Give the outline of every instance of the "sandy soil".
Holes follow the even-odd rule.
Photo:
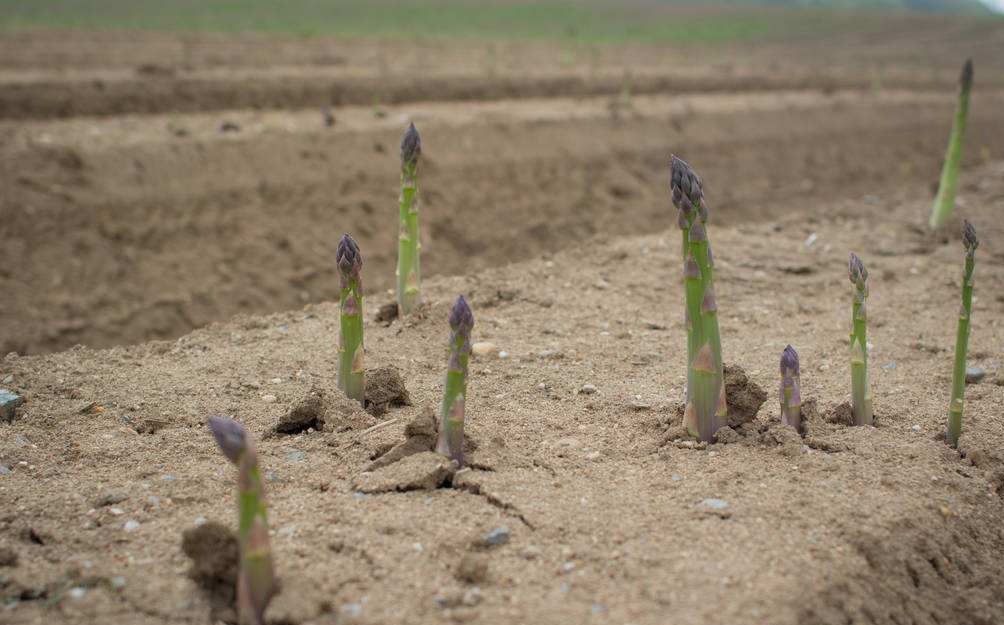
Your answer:
[[[600,235],[556,254],[474,274],[428,281],[428,306],[407,323],[366,324],[369,365],[398,368],[414,405],[393,408],[378,419],[344,406],[334,387],[338,316],[330,303],[264,317],[239,317],[178,339],[102,351],[80,348],[53,355],[3,359],[0,376],[29,399],[18,419],[0,427],[0,461],[12,471],[1,478],[0,548],[18,562],[0,570],[6,623],[92,622],[123,623],[205,622],[213,604],[187,576],[191,563],[181,550],[182,532],[204,521],[233,524],[233,472],[214,448],[203,419],[214,413],[233,414],[260,436],[283,591],[270,613],[276,623],[601,622],[675,623],[996,623],[1002,616],[1004,524],[1000,356],[1004,228],[993,218],[1004,195],[1004,162],[966,170],[960,211],[978,224],[984,242],[979,251],[971,362],[990,371],[983,383],[969,387],[962,458],[935,438],[943,427],[962,254],[957,236],[931,237],[923,228],[930,200],[924,188],[826,202],[813,212],[737,226],[712,213],[725,354],[770,394],[768,400],[732,443],[694,450],[671,440],[684,374],[677,236],[668,208],[651,220],[649,236],[616,238]],[[495,342],[508,356],[476,359],[470,384],[469,423],[475,469],[456,475],[453,487],[397,492],[430,472],[429,457],[420,455],[368,474],[371,457],[402,439],[405,424],[437,401],[443,369],[446,307],[458,291],[472,296],[478,340]],[[846,336],[850,293],[844,261],[850,248],[861,254],[871,271],[871,357],[878,428],[855,428],[829,422],[830,407],[848,396]],[[820,404],[804,441],[770,425],[776,417],[776,362],[787,341],[802,354],[804,394]],[[275,425],[314,388],[326,393],[322,430],[275,435]],[[507,544],[481,547],[485,534],[502,526],[510,531]],[[723,192],[715,177],[705,177],[712,207]],[[369,317],[385,299],[376,295],[368,300]],[[722,499],[727,508],[710,509],[707,499]]]

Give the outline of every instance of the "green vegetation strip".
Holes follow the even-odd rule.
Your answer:
[[[195,32],[257,32],[311,36],[376,37],[403,39],[428,39],[555,40],[585,43],[717,43],[813,37],[830,33],[877,31],[888,16],[881,12],[835,11],[824,8],[785,9],[785,5],[799,5],[798,0],[748,0],[726,5],[697,7],[674,1],[646,2],[495,1],[478,3],[471,0],[401,0],[394,2],[374,0],[285,0],[281,3],[263,0],[205,2],[196,0],[0,0],[0,31],[54,28],[74,28],[92,30],[145,30]],[[834,0],[834,6],[897,8],[898,0]]]

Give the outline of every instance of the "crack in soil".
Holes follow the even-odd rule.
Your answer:
[[[490,493],[483,491],[480,484],[465,482],[459,485],[454,483],[449,486],[454,489],[464,491],[483,498],[490,504],[522,522],[528,528],[532,531],[536,530],[535,526],[529,522],[522,512],[513,504],[504,501]]]

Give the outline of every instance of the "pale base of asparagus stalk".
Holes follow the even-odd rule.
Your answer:
[[[348,398],[364,403],[365,399],[365,380],[362,307],[363,299],[356,284],[352,284],[343,290],[342,299],[342,309],[340,321],[340,332],[338,384]]]

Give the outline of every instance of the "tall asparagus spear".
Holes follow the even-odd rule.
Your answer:
[[[967,219],[963,221],[963,241],[966,252],[963,278],[962,303],[958,320],[952,392],[950,401],[946,439],[953,448],[957,446],[961,431],[964,402],[965,375],[972,306],[973,277],[975,262],[975,251],[979,244],[975,229]]]
[[[688,358],[688,369],[684,425],[692,435],[703,441],[711,441],[719,428],[726,423],[727,411],[717,307],[713,284],[714,261],[706,230],[708,213],[704,198],[701,180],[688,164],[674,155],[671,160],[670,184],[673,204],[678,208],[678,222],[682,235],[683,270],[685,287]]]
[[[400,232],[397,273],[397,298],[399,311],[402,316],[411,312],[420,300],[420,245],[418,219],[419,204],[418,189],[418,165],[421,152],[421,138],[413,123],[409,125],[403,136],[401,144],[401,191],[399,201]]]
[[[472,311],[464,297],[460,295],[456,300],[449,316],[450,334],[448,368],[444,386],[444,394],[440,415],[441,421],[436,450],[456,461],[461,468],[464,464],[463,446],[464,442],[464,423],[468,365],[471,352],[471,333],[474,323]]]
[[[238,538],[240,553],[240,561],[237,588],[237,605],[241,625],[263,625],[265,611],[276,590],[273,563],[269,541],[266,503],[258,458],[253,441],[248,435],[244,426],[229,418],[214,416],[209,419],[208,424],[221,451],[239,469],[238,480],[239,523]]]
[[[855,287],[852,308],[852,331],[850,336],[852,391],[852,409],[856,425],[873,425],[872,399],[868,380],[867,363],[868,354],[867,339],[867,324],[866,301],[868,294],[867,281],[868,273],[860,258],[852,252],[849,261],[849,279]]]
[[[971,86],[973,81],[973,67],[972,60],[968,59],[964,64],[960,77],[960,90],[959,101],[945,157],[937,195],[934,204],[929,226],[933,229],[940,227],[952,213],[954,208],[958,176],[964,136],[966,130]]]
[[[791,345],[787,345],[782,353],[780,361],[780,374],[781,378],[779,391],[781,414],[781,422],[792,427],[798,432],[802,432],[801,398],[800,391],[800,367],[798,354]]]
[[[338,384],[347,397],[363,403],[365,395],[363,325],[363,300],[361,280],[362,257],[357,244],[350,235],[344,234],[337,247],[336,258],[341,280],[340,309],[339,369]]]

